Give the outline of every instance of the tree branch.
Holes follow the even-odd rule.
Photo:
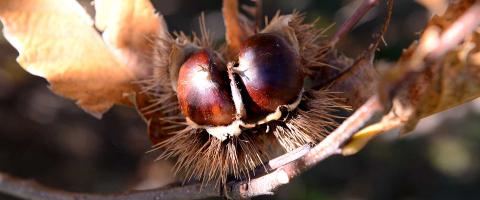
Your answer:
[[[334,47],[338,42],[342,38],[343,38],[345,34],[349,32],[372,8],[376,6],[379,2],[379,0],[364,0],[361,5],[357,8],[355,12],[349,19],[345,21],[330,40],[329,45],[330,47]]]
[[[201,185],[188,185],[180,187],[164,188],[152,190],[132,191],[116,194],[93,194],[69,192],[41,185],[34,181],[17,178],[0,172],[0,192],[6,194],[23,199],[48,200],[140,200],[150,200],[148,199],[157,200],[173,200],[196,199],[202,199],[210,197],[219,197],[221,193],[219,187],[209,186],[204,186],[202,189]]]
[[[341,152],[341,146],[356,132],[373,120],[378,120],[379,116],[384,113],[376,95],[361,107],[322,142],[308,151],[309,147],[303,147],[282,156],[269,162],[268,168],[274,172],[246,181],[230,183],[226,190],[222,192],[219,188],[213,185],[206,185],[202,186],[201,184],[187,185],[178,187],[139,191],[132,191],[119,194],[91,194],[68,192],[47,187],[39,184],[35,182],[13,177],[5,174],[0,173],[0,192],[24,199],[53,200],[107,200],[160,199],[165,200],[188,199],[201,199],[211,197],[221,197],[225,196],[235,199],[242,199],[262,195],[273,194],[273,191],[282,185],[289,183],[290,180],[326,158]]]
[[[439,67],[438,63],[442,61],[441,58],[458,46],[463,40],[474,32],[480,24],[480,1],[477,0],[457,19],[447,28],[441,32],[438,26],[426,27],[426,28],[415,52],[413,53],[415,57],[409,59],[405,62],[401,63],[403,65],[395,70],[391,70],[390,73],[385,75],[379,95],[381,101],[385,106],[386,110],[392,107],[391,103],[396,94],[400,93],[400,90],[409,85],[415,80],[427,69],[434,69]]]
[[[341,153],[341,146],[350,139],[352,135],[368,124],[377,121],[383,115],[383,108],[376,96],[373,96],[362,106],[358,109],[334,131],[321,142],[304,155],[292,162],[286,163],[278,168],[273,172],[261,177],[256,178],[251,180],[233,184],[233,188],[226,195],[235,199],[243,199],[265,194],[270,194],[280,186],[289,183],[290,180],[328,157]],[[293,153],[287,154],[281,157],[291,156],[298,157],[297,152],[294,151]],[[273,168],[277,166],[270,166]]]

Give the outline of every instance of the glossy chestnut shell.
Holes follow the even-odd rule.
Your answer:
[[[217,126],[227,125],[231,123],[235,120],[235,107],[231,95],[228,77],[225,67],[218,57],[213,52],[204,49],[192,54],[180,68],[177,87],[177,96],[183,115],[198,125]]]
[[[273,34],[261,33],[248,38],[244,43],[240,51],[239,58],[239,64],[236,70],[242,81],[247,91],[249,96],[254,103],[264,111],[271,112],[276,110],[279,106],[293,103],[300,95],[303,86],[304,74],[300,66],[300,59],[298,55],[291,45],[283,37]]]

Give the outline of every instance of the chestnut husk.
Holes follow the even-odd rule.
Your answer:
[[[301,103],[295,109],[286,113],[280,119],[273,121],[244,130],[240,135],[222,141],[212,136],[203,128],[197,128],[188,123],[180,108],[175,89],[172,85],[176,85],[181,64],[185,62],[192,51],[204,48],[215,49],[208,41],[204,25],[202,24],[202,38],[190,38],[182,33],[178,34],[170,40],[159,39],[156,43],[159,50],[155,58],[162,61],[162,65],[155,66],[156,74],[150,79],[140,81],[140,86],[144,89],[136,103],[138,109],[148,123],[151,140],[155,143],[152,151],[157,150],[161,152],[158,159],[175,158],[175,172],[184,177],[186,182],[193,179],[206,183],[213,183],[219,185],[224,185],[232,178],[244,180],[248,180],[252,172],[270,159],[306,144],[315,144],[321,141],[337,124],[342,118],[332,113],[346,108],[336,94],[329,92],[327,88],[320,88],[311,89],[307,84],[302,84],[304,91],[299,98]],[[275,34],[283,38],[289,44],[299,57],[300,62],[298,66],[308,78],[322,78],[317,72],[318,68],[325,67],[323,60],[326,52],[321,40],[321,30],[316,29],[313,24],[303,22],[304,16],[298,13],[294,13],[290,15],[276,15],[260,33]],[[220,58],[225,57],[227,50],[219,51]],[[241,92],[246,92],[244,87]]]

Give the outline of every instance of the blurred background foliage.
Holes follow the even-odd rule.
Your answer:
[[[145,189],[165,185],[175,180],[170,170],[171,163],[167,161],[153,162],[156,153],[145,154],[151,145],[147,138],[145,125],[133,109],[116,107],[105,115],[102,120],[98,120],[85,113],[72,102],[55,95],[47,88],[47,81],[28,74],[15,62],[17,53],[2,36],[0,40],[0,171],[17,176],[35,180],[47,185],[77,192],[117,192],[129,189]],[[350,157],[333,157],[320,164],[278,191],[274,197],[261,197],[257,199],[476,199],[480,198],[480,159],[477,155],[480,151],[480,101],[477,100],[423,120],[412,135],[399,139],[394,133],[377,138],[358,154]],[[165,16],[171,31],[198,31],[198,18],[203,10],[208,26],[218,44],[223,42],[224,27],[221,12],[221,1],[154,0],[155,7]],[[384,61],[394,61],[409,44],[415,39],[430,16],[429,12],[412,0],[395,1],[395,10],[389,31],[385,38],[388,45],[378,53],[378,58]],[[295,9],[307,13],[307,20],[320,19],[318,28],[341,23],[356,7],[360,1],[264,0],[265,15],[273,16],[277,10],[287,14]],[[341,43],[339,49],[353,58],[367,47],[383,18],[384,10],[381,6],[371,12]],[[93,15],[92,8],[89,1],[81,1],[82,5]],[[13,197],[0,195],[0,199],[14,200]]]

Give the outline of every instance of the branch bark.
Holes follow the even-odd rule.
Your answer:
[[[342,25],[330,40],[329,45],[329,46],[333,47],[337,44],[340,39],[344,37],[344,35],[350,31],[367,13],[381,1],[379,0],[364,0],[360,6],[356,10],[354,14],[346,21]]]
[[[352,135],[371,122],[378,120],[383,113],[383,108],[376,96],[374,96],[361,107],[322,142],[308,151],[309,148],[302,147],[297,151],[290,152],[280,158],[274,159],[267,166],[272,172],[253,179],[249,181],[235,182],[229,184],[225,191],[213,185],[206,185],[196,184],[177,187],[138,191],[133,191],[117,194],[92,194],[68,192],[44,186],[32,181],[22,179],[0,173],[0,192],[24,199],[51,200],[128,200],[140,199],[145,200],[151,199],[153,200],[202,199],[212,197],[226,197],[234,199],[242,199],[249,198],[261,195],[271,195],[275,189],[288,183],[292,179],[328,157],[341,153],[341,147]]]

